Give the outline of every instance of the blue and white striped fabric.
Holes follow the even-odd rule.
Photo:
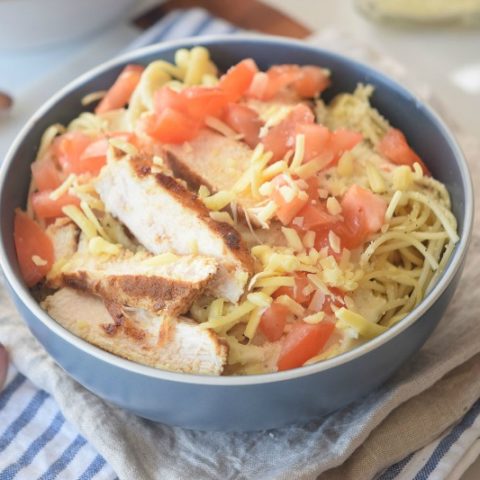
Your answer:
[[[113,480],[118,477],[107,463],[64,417],[52,398],[11,367],[7,385],[0,395],[0,480],[24,479],[28,480],[77,479]],[[480,438],[480,401],[478,401],[459,423],[430,445],[412,454],[389,468],[379,476],[377,480],[410,479],[420,480],[447,479],[469,448]],[[238,29],[221,20],[213,18],[201,9],[173,12],[137,38],[134,42],[127,46],[128,50],[162,41],[189,36],[218,33],[234,33]]]
[[[118,478],[105,461],[65,419],[53,399],[42,390],[38,389],[21,374],[11,368],[9,375],[11,379],[0,395],[0,480],[25,479],[54,480],[52,479],[111,480]]]
[[[378,477],[378,480],[409,479],[417,480],[438,479],[453,479],[452,473],[470,447],[480,438],[480,400],[478,400],[458,424],[448,430],[445,434],[435,441],[390,467]]]

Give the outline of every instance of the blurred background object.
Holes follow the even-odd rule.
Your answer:
[[[404,24],[416,23],[424,25],[428,24],[433,25],[480,25],[480,0],[356,0],[356,4],[360,10],[369,17],[378,21],[387,21]]]
[[[126,18],[130,7],[135,4],[135,0],[1,0],[0,5],[0,51],[6,51],[38,48],[75,39],[97,31],[103,27],[112,23]]]

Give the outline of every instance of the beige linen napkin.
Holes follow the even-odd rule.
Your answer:
[[[323,473],[325,479],[359,480],[372,478],[373,474],[429,442],[461,417],[480,395],[480,328],[480,296],[472,294],[472,286],[480,284],[480,231],[477,219],[470,255],[456,295],[441,324],[418,354],[381,388],[348,407],[306,425],[265,432],[241,433],[217,433],[192,431],[155,424],[111,406],[86,390],[70,378],[54,362],[32,336],[11,305],[4,288],[0,292],[0,339],[11,351],[14,364],[37,385],[54,396],[65,416],[105,458],[121,479],[237,479],[250,478],[273,479],[312,479]],[[479,178],[480,146],[474,141],[463,139],[463,144],[470,161],[475,178]]]

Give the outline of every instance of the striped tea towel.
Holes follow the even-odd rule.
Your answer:
[[[30,380],[11,367],[8,384],[0,396],[0,480],[23,479],[114,479],[199,479],[313,479],[318,477],[325,480],[400,479],[446,479],[459,474],[455,467],[466,451],[473,459],[479,448],[477,440],[480,436],[480,354],[480,330],[474,323],[480,311],[480,301],[460,292],[442,324],[419,354],[382,388],[357,403],[307,426],[247,434],[201,433],[152,424],[106,404],[70,379],[44,352],[13,310],[4,290],[0,284],[0,339],[10,350],[15,364]],[[225,22],[213,18],[204,11],[197,9],[191,11],[173,12],[132,43],[130,49],[163,40],[201,34],[234,32],[235,28]],[[401,68],[384,55],[363,59],[396,74],[402,73]],[[462,285],[478,283],[478,258],[471,258]],[[469,157],[479,160],[480,147],[473,141],[463,139]],[[339,45],[338,39],[330,45],[328,39],[336,36],[330,33],[313,40],[324,46]],[[345,47],[344,53],[366,57],[356,41],[355,51]],[[105,418],[107,423],[99,427],[97,418]]]

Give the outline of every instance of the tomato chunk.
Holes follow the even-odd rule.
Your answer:
[[[385,215],[387,207],[387,202],[381,197],[355,184],[348,189],[341,202],[342,213],[347,224],[354,224],[357,222],[364,224],[368,233],[374,233],[380,230],[385,221]]]
[[[146,133],[160,142],[169,143],[182,143],[195,137],[200,126],[199,122],[193,120],[183,113],[166,107],[159,115],[153,115],[144,118],[144,123],[143,127]]]
[[[266,309],[261,318],[259,326],[260,330],[269,341],[273,342],[278,340],[282,337],[287,320],[290,314],[289,309],[284,305],[277,302],[273,302],[270,307]]]
[[[337,222],[339,220],[327,212],[325,206],[319,203],[315,204],[309,202],[298,212],[298,216],[303,218],[302,229],[309,230],[314,230],[319,227],[331,225]]]
[[[325,165],[329,164],[333,160],[333,156],[328,148],[331,136],[331,132],[325,126],[318,124],[302,124],[296,126],[296,134],[303,134],[305,137],[305,149],[303,163],[307,162],[314,158],[323,157]]]
[[[55,140],[53,150],[56,157],[62,169],[66,173],[84,173],[81,157],[85,150],[92,142],[92,138],[84,133],[78,132],[69,132],[60,136]]]
[[[338,129],[332,133],[330,140],[330,148],[333,155],[333,163],[336,164],[342,155],[344,153],[354,148],[357,144],[361,142],[363,138],[362,134],[358,132],[351,131],[344,129]]]
[[[311,110],[306,104],[297,104],[292,110],[280,123],[271,128],[261,142],[264,144],[265,150],[273,153],[272,162],[283,158],[289,149],[293,149],[295,145],[295,139],[298,125],[313,124],[315,119]]]
[[[31,198],[33,210],[38,218],[46,219],[59,217],[64,215],[62,209],[67,205],[79,205],[80,201],[78,197],[67,194],[65,194],[55,200],[50,199],[51,190],[47,190],[33,193]]]
[[[413,166],[414,163],[419,163],[423,170],[424,174],[430,175],[430,172],[428,168],[421,159],[408,144],[404,134],[399,129],[391,128],[385,135],[379,143],[377,148],[379,152],[392,162],[398,165],[408,165]]]
[[[300,70],[297,80],[293,83],[293,87],[299,96],[305,98],[311,98],[316,96],[327,88],[330,84],[330,79],[324,69],[316,66],[303,66]]]
[[[326,321],[313,325],[300,322],[293,325],[292,328],[285,338],[277,364],[278,370],[282,371],[302,366],[308,360],[320,352],[334,331],[335,325],[331,322]]]
[[[226,109],[224,117],[225,122],[235,131],[243,135],[243,141],[252,148],[255,148],[259,141],[259,133],[263,123],[255,111],[245,105],[234,103],[229,103]]]
[[[52,243],[50,239],[40,226],[25,213],[19,210],[15,211],[14,228],[14,241],[18,260],[21,273],[28,287],[32,287],[44,278],[52,266],[54,259],[54,252]],[[45,265],[37,265],[33,260],[33,256],[39,257],[41,263],[45,262]]]
[[[230,102],[236,102],[242,97],[249,88],[255,75],[259,71],[255,63],[252,59],[245,59],[233,66],[220,78],[218,86],[227,96]]]
[[[97,176],[101,169],[106,163],[106,158],[108,146],[108,139],[99,139],[88,145],[81,155],[78,163],[75,167],[76,173],[90,173]]]
[[[295,275],[295,287],[280,287],[274,292],[273,297],[276,298],[282,295],[287,295],[289,296],[298,303],[303,305],[307,305],[310,301],[312,294],[306,294],[304,290],[309,283],[306,272],[300,272]]]
[[[308,196],[304,191],[300,191],[291,199],[286,199],[281,189],[285,187],[287,190],[291,188],[281,175],[278,175],[272,182],[275,187],[271,195],[271,199],[275,202],[277,206],[276,215],[283,225],[288,225],[297,215],[300,210],[305,206],[308,201]]]
[[[329,78],[325,70],[319,67],[307,65],[303,66],[288,64],[282,65],[275,65],[271,67],[265,72],[260,72],[255,75],[248,92],[249,96],[263,100],[269,100],[273,98],[286,90],[294,91],[299,96],[303,98],[311,98],[316,96],[329,86],[330,82]]]
[[[95,113],[99,114],[107,112],[111,110],[122,108],[127,105],[133,92],[137,86],[145,67],[138,65],[127,65],[95,109]]]
[[[206,87],[194,86],[183,89],[181,92],[177,92],[168,87],[164,87],[160,89],[155,93],[154,100],[155,111],[158,116],[161,116],[165,110],[169,109],[183,114],[193,120],[203,122],[207,116],[220,117],[228,102],[228,97],[222,89],[215,87]]]
[[[32,175],[33,180],[37,189],[41,191],[49,189],[54,189],[58,187],[62,182],[62,174],[57,168],[51,158],[47,158],[35,162],[31,165]]]

